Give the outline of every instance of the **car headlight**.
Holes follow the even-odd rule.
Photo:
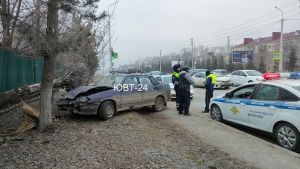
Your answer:
[[[81,96],[83,97],[79,97],[75,100],[78,102],[85,103],[89,100],[86,96]]]

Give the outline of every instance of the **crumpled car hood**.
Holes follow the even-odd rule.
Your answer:
[[[94,86],[80,86],[70,91],[64,95],[64,98],[67,99],[75,99],[78,94],[86,92],[90,90],[90,89],[97,88]]]

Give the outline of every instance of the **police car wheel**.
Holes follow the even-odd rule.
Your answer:
[[[213,119],[219,122],[222,122],[223,121],[223,117],[222,113],[220,109],[217,105],[212,105],[211,108],[211,113],[210,114],[212,118]]]
[[[300,148],[300,142],[299,144],[300,138],[299,131],[292,125],[288,123],[280,123],[275,129],[275,137],[277,142],[280,146],[293,151],[298,152],[299,152]]]

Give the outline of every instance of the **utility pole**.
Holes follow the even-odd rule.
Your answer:
[[[161,59],[162,55],[162,50],[160,50],[160,73],[162,70],[162,57]]]
[[[280,44],[280,52],[279,50],[281,57],[279,61],[279,72],[282,72],[283,70],[283,57],[284,59],[283,50],[283,31],[284,23],[283,14],[283,10],[282,10],[276,6],[275,5],[275,9],[276,9],[280,11],[282,15],[281,22],[281,29]]]
[[[227,39],[228,40],[227,45],[228,53],[230,53],[230,36],[228,36]]]
[[[230,37],[230,36],[227,37],[228,43],[227,41],[228,45],[227,43],[228,47],[227,45],[228,49],[227,47],[228,52],[227,50],[229,58],[230,56],[231,50]],[[232,62],[232,60],[229,60],[229,62]]]
[[[191,66],[193,70],[194,68],[194,40],[195,39],[191,38],[191,46],[192,52],[191,50],[192,54],[192,66]]]

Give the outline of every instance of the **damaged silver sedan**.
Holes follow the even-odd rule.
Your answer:
[[[120,111],[144,107],[148,106],[152,106],[155,111],[162,111],[167,105],[167,103],[170,99],[170,89],[169,85],[165,85],[160,83],[154,78],[152,76],[138,75],[120,75],[108,77],[109,76],[102,77],[102,79],[91,86],[82,86],[74,89],[62,96],[60,100],[57,103],[60,110],[65,110],[69,111],[74,114],[91,115],[98,115],[102,120],[106,120],[113,117],[115,115]]]

